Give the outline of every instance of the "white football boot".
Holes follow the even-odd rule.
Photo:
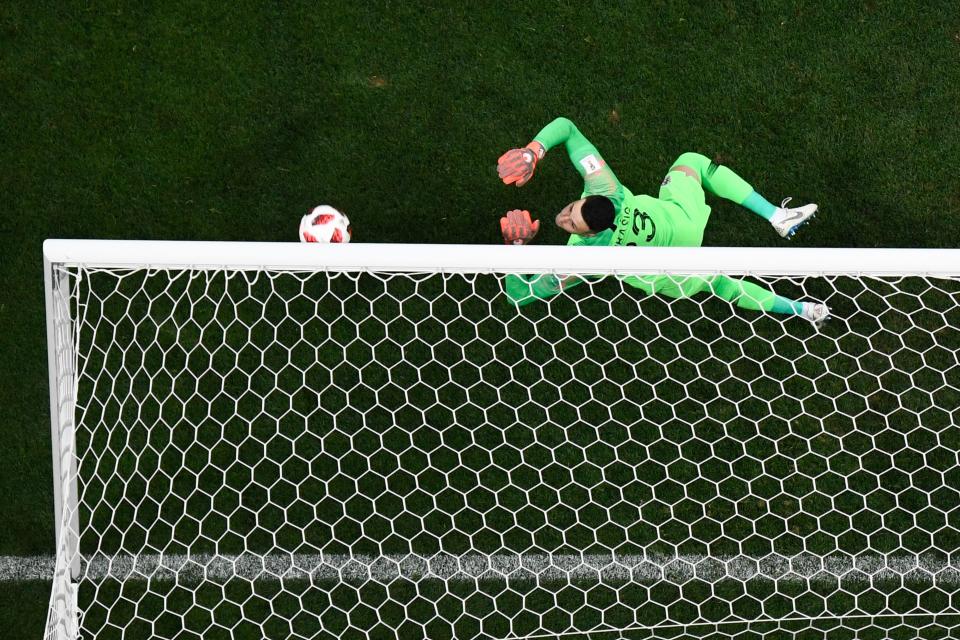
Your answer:
[[[803,302],[801,316],[811,322],[817,327],[821,327],[830,316],[830,309],[824,303]]]
[[[808,222],[816,213],[818,206],[815,204],[808,204],[801,207],[793,208],[787,208],[787,204],[792,198],[786,197],[769,220],[780,236],[786,238],[791,238],[800,226]]]

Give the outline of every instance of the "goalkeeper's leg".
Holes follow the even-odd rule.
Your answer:
[[[785,315],[796,315],[819,324],[825,320],[830,313],[825,304],[797,301],[780,296],[761,286],[748,281],[735,279],[722,275],[709,277],[693,276],[665,276],[631,276],[624,278],[624,282],[651,294],[665,295],[673,298],[688,298],[702,291],[708,291],[741,308],[756,311],[763,311]]]
[[[698,276],[665,276],[630,276],[623,278],[624,282],[649,294],[659,294],[674,298],[688,298],[702,291],[709,291],[741,308],[756,311],[763,311],[786,315],[797,315],[818,324],[827,319],[830,310],[824,304],[796,301],[776,294],[760,285],[744,280],[740,280],[721,275],[706,278]],[[561,277],[551,274],[525,276],[508,274],[504,281],[505,292],[509,302],[517,306],[523,306],[533,301],[549,299],[562,291],[585,281],[579,277]]]
[[[780,296],[761,286],[745,280],[734,279],[727,276],[719,275],[709,279],[710,290],[716,295],[735,304],[741,308],[758,311],[763,311],[786,315],[797,315],[818,324],[826,320],[830,310],[823,303],[803,302],[794,300]]]
[[[754,190],[752,186],[729,168],[715,163],[702,154],[687,152],[678,157],[670,171],[674,171],[679,167],[689,167],[697,174],[704,189],[712,193],[741,205],[771,222],[777,232],[783,237],[790,237],[816,213],[817,205],[810,204],[794,208],[787,208],[786,204],[789,198],[785,199],[779,208],[775,206]]]

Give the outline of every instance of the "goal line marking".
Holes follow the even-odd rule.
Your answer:
[[[120,580],[229,580],[235,578],[254,580],[309,580],[353,582],[380,582],[438,580],[457,582],[515,581],[534,582],[674,583],[679,585],[694,579],[712,583],[728,580],[746,582],[763,578],[781,583],[858,584],[887,581],[927,583],[953,587],[960,586],[960,557],[947,557],[937,554],[832,554],[825,556],[806,554],[788,556],[773,554],[758,558],[743,555],[718,557],[694,555],[668,556],[604,554],[490,554],[380,555],[246,553],[237,555],[199,554],[86,555],[81,562],[81,581]],[[0,582],[51,580],[55,570],[54,556],[0,556]]]

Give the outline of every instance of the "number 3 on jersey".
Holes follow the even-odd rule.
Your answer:
[[[643,231],[648,231],[645,241],[650,244],[656,233],[656,226],[652,219],[647,212],[643,212],[638,209],[634,209],[632,221],[632,231],[635,238],[638,238]],[[637,245],[634,243],[627,243],[632,244]]]

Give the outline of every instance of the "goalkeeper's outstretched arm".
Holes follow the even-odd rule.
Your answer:
[[[584,181],[584,195],[606,195],[618,205],[623,199],[624,189],[597,149],[568,118],[561,117],[554,120],[540,131],[531,142],[522,148],[512,149],[503,154],[498,161],[498,174],[505,184],[514,184],[519,187],[524,185],[532,178],[538,163],[549,150],[561,144],[565,146],[571,162]]]
[[[610,197],[618,204],[623,195],[623,187],[596,147],[588,140],[572,121],[564,117],[559,117],[543,128],[534,138],[533,142],[542,146],[545,152],[561,144],[565,146],[569,159],[584,181],[584,193],[590,195],[604,195]]]
[[[504,289],[508,302],[519,307],[540,300],[546,300],[553,297],[561,292],[585,281],[583,278],[577,276],[549,274],[525,275],[508,274],[504,280]]]
[[[582,281],[579,277],[558,276],[553,274],[531,275],[522,275],[508,274],[503,282],[508,301],[512,304],[522,306],[530,302],[549,298]],[[499,221],[505,244],[521,245],[529,243],[539,230],[539,220],[532,221],[528,210],[511,210]]]

